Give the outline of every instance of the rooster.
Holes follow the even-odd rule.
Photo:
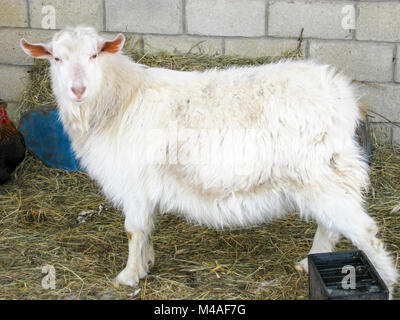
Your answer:
[[[0,184],[4,183],[10,178],[11,174],[22,160],[24,159],[26,149],[24,139],[22,135],[16,128],[9,118],[6,111],[7,105],[4,101],[0,100]]]

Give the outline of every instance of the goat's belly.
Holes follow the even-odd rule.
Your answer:
[[[245,227],[260,224],[281,217],[293,209],[293,205],[288,200],[287,194],[271,190],[262,189],[251,192],[233,192],[227,195],[221,196],[212,195],[199,192],[191,188],[182,188],[175,184],[164,193],[160,202],[160,213],[172,213],[180,215],[189,221],[215,228]]]

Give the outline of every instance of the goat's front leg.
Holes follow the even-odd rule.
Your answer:
[[[138,285],[140,279],[144,278],[147,275],[154,263],[154,253],[152,244],[150,239],[150,235],[142,231],[137,231],[132,233],[127,230],[127,234],[129,243],[129,253],[128,260],[126,266],[119,274],[114,281],[114,285],[119,286],[120,284],[134,287]]]
[[[143,219],[146,223],[138,223],[138,216],[131,217],[133,216],[126,215],[125,224],[125,229],[127,234],[129,250],[128,260],[126,266],[114,280],[114,285],[119,286],[120,284],[134,287],[138,285],[140,279],[144,278],[148,273],[154,264],[154,252],[151,240],[151,222],[147,219]],[[141,228],[137,227],[141,224]]]

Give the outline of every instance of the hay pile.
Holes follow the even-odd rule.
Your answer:
[[[305,223],[292,214],[288,218],[255,228],[221,231],[210,230],[204,227],[190,225],[183,220],[172,215],[161,216],[156,224],[153,240],[156,257],[156,263],[151,273],[136,289],[124,287],[116,289],[111,285],[111,281],[125,265],[128,253],[122,215],[105,200],[96,185],[83,173],[73,173],[47,167],[33,156],[29,155],[16,171],[12,181],[0,187],[0,299],[308,299],[307,274],[295,271],[294,264],[308,254],[316,227],[314,223]],[[369,212],[377,218],[381,227],[381,237],[386,240],[391,251],[398,255],[400,251],[400,213],[389,213],[400,201],[400,154],[385,146],[376,146],[372,155],[372,186],[369,198]],[[135,52],[131,52],[135,59],[144,64],[189,70],[213,67],[224,67],[234,64],[249,64],[269,62],[277,58],[269,58],[254,60],[232,57],[215,57],[161,54],[156,56],[141,56]],[[48,82],[47,64],[43,62],[36,62],[31,74],[32,80],[24,95],[21,112],[37,105],[53,102]],[[42,268],[45,264],[54,266],[56,273],[56,289],[42,289]],[[297,57],[302,56],[298,50],[285,53],[285,57]],[[339,249],[352,248],[348,241],[341,241]]]

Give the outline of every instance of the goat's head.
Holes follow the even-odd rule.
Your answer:
[[[126,38],[120,33],[114,40],[108,41],[98,35],[94,29],[87,27],[77,27],[75,28],[67,28],[55,34],[51,42],[47,44],[31,44],[22,38],[20,43],[23,50],[29,55],[35,58],[44,59],[48,59],[51,64],[51,72],[53,88],[57,96],[79,104],[96,95],[100,87],[102,78],[100,62],[104,54],[114,54],[119,52],[122,48]]]

